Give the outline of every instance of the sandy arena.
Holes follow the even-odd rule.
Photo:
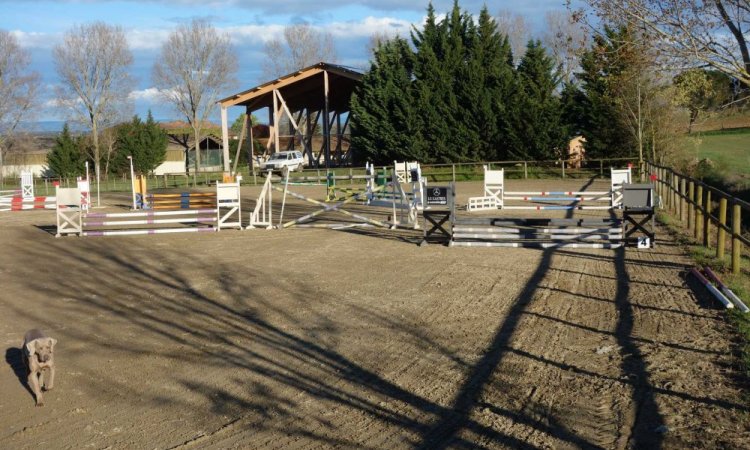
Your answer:
[[[653,250],[529,249],[418,247],[420,233],[408,231],[303,229],[227,231],[216,233],[54,239],[54,211],[0,212],[0,334],[6,355],[0,378],[0,449],[70,448],[254,448],[607,448],[748,448],[750,426],[747,390],[739,375],[733,330],[701,285],[684,277],[692,262],[662,229]],[[36,326],[58,339],[56,388],[45,396],[46,406],[37,409],[26,383],[20,348],[25,331]],[[608,190],[607,181],[510,181],[512,190]],[[315,210],[313,206],[290,200],[284,215],[290,219]],[[260,187],[243,188],[243,220],[247,218]],[[481,182],[458,185],[459,203],[481,192]],[[108,206],[129,204],[128,193],[102,196]],[[293,187],[321,199],[324,187]],[[506,217],[532,217],[517,210]]]

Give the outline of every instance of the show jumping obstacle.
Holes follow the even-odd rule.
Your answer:
[[[133,196],[135,200],[135,209],[142,209],[166,210],[179,209],[212,209],[217,207],[216,192],[191,192],[169,193],[148,193],[147,180],[142,176],[138,176],[132,181]]]
[[[11,211],[18,211],[40,209],[55,209],[55,197],[41,196],[34,196],[33,173],[26,171],[21,172],[21,190],[10,190],[0,191],[0,212]]]
[[[271,179],[273,175],[269,172],[260,194],[256,202],[255,208],[250,214],[249,229],[261,227],[271,229],[275,227],[280,229],[291,228],[318,228],[341,229],[355,227],[370,227],[393,228],[404,225],[394,221],[381,221],[356,213],[346,210],[344,207],[353,203],[366,201],[365,192],[355,192],[335,203],[327,203],[313,199],[298,193],[288,190],[288,173],[286,174],[283,188],[272,184]],[[304,216],[287,222],[283,222],[285,204],[287,195],[319,207],[320,209]],[[310,223],[314,219],[324,213],[338,213],[361,222]],[[274,226],[273,219],[273,190],[282,192],[282,201],[278,224]],[[378,192],[386,187],[384,186],[371,187],[372,192]]]
[[[488,218],[455,218],[452,224],[452,235],[451,246],[479,247],[525,247],[548,248],[595,248],[612,249],[621,247],[623,236],[622,221],[617,219],[510,219]]]
[[[197,208],[199,209],[212,208],[216,206],[216,193],[211,193],[183,192],[172,194],[162,194],[150,193],[145,196],[147,207],[153,209],[186,209]]]
[[[94,213],[84,214],[80,206],[80,190],[76,188],[58,188],[57,213],[58,237],[65,234],[77,234],[83,236],[108,236],[158,234],[218,231],[225,228],[241,228],[240,185],[236,183],[217,183],[216,191],[217,207],[208,209],[186,209],[170,211],[140,211],[120,213]],[[167,225],[158,227],[143,228],[144,225]],[[187,225],[182,227],[173,227],[178,224]]]
[[[608,210],[622,207],[622,184],[631,182],[631,169],[611,169],[611,191],[555,191],[545,192],[505,191],[504,170],[490,170],[484,165],[484,195],[480,197],[470,197],[466,210],[471,212],[475,211],[499,209],[514,210]],[[516,204],[520,202],[532,203],[535,205],[525,204]],[[509,206],[507,202],[515,202]],[[606,201],[607,205],[600,204]]]

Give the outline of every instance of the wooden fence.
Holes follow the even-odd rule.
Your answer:
[[[733,273],[740,274],[743,246],[750,246],[750,239],[743,234],[742,217],[750,218],[750,204],[693,178],[686,176],[666,167],[648,162],[647,171],[657,177],[656,190],[661,199],[662,207],[686,226],[690,234],[706,248],[715,246],[717,259],[723,260],[728,245],[731,251],[731,268]]]

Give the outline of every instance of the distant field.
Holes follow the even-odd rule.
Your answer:
[[[710,132],[699,136],[700,142],[698,146],[698,156],[701,158],[708,158],[717,163],[720,168],[726,169],[735,174],[747,176],[750,172],[750,129],[725,132]]]

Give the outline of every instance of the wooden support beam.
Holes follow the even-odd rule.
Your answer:
[[[324,125],[323,135],[324,143],[324,150],[325,166],[327,170],[330,166],[330,135],[329,112],[329,81],[328,72],[323,70],[324,81],[323,85],[324,103],[323,115],[324,119],[323,123]]]
[[[223,157],[223,168],[224,172],[230,172],[229,149],[228,122],[227,111],[227,107],[222,105],[221,110],[221,117],[222,135]]]

